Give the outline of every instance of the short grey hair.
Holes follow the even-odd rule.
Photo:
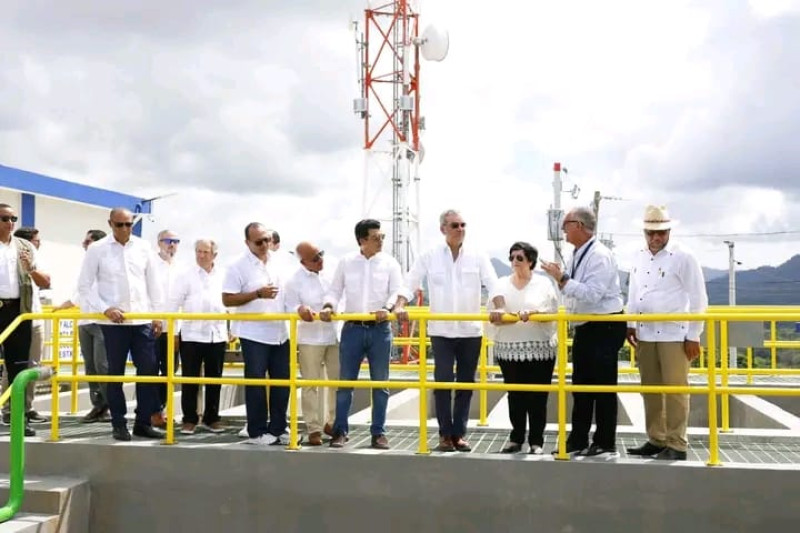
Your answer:
[[[441,226],[445,225],[446,221],[446,217],[454,215],[460,216],[462,214],[458,211],[453,209],[448,209],[441,213],[440,218],[439,216],[440,226]]]
[[[202,244],[206,244],[211,247],[212,254],[217,254],[218,250],[218,245],[214,240],[210,239],[199,239],[195,241],[194,248],[196,252],[198,247]]]
[[[590,208],[584,207],[576,207],[570,212],[577,221],[579,221],[588,232],[594,233],[596,226],[597,219],[594,213]]]

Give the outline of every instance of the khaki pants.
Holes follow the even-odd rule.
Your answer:
[[[650,443],[659,446],[665,446],[680,451],[687,451],[687,439],[686,432],[689,413],[690,396],[686,394],[673,394],[643,394],[645,409],[645,420]],[[690,363],[686,356],[683,342],[655,342],[639,341],[637,351],[642,385],[661,385],[688,386],[688,378]]]
[[[44,328],[41,322],[33,321],[32,326],[31,343],[29,353],[29,367],[34,367],[39,366],[44,348]],[[28,384],[26,392],[26,406],[25,411],[26,413],[32,410],[32,404],[34,393],[35,381]],[[4,392],[8,387],[8,372],[4,371],[2,377],[1,387]],[[10,413],[10,400],[2,408],[2,413]]]
[[[339,344],[329,345],[319,345],[299,344],[298,349],[298,361],[302,378],[310,380],[339,379]],[[321,432],[325,423],[333,424],[335,416],[336,398],[336,387],[325,387],[326,394],[322,397],[319,387],[302,387],[302,410],[308,433]]]

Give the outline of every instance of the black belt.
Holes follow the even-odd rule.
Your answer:
[[[7,305],[19,304],[20,300],[20,298],[15,298],[11,299],[5,298],[0,298],[0,308]]]
[[[363,327],[374,327],[382,323],[372,320],[374,321],[345,321],[345,325],[346,324]]]
[[[582,324],[574,326],[576,327],[574,328],[579,328],[588,325],[592,324],[615,323],[620,323],[617,321],[618,322],[602,321],[603,322],[597,321],[587,321]],[[620,311],[618,312],[614,312],[610,313],[600,314],[600,316],[613,315],[624,314],[624,311]]]

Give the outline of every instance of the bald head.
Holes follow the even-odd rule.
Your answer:
[[[323,262],[324,251],[320,250],[319,247],[312,243],[307,241],[302,241],[296,247],[296,254],[300,260],[301,264],[307,269],[312,272],[318,272],[322,270],[324,261]]]

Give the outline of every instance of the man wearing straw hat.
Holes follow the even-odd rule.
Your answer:
[[[708,302],[702,269],[694,255],[686,249],[670,241],[670,232],[675,223],[671,219],[666,207],[649,205],[645,210],[643,226],[646,246],[635,255],[630,274],[627,313],[632,314],[700,313],[706,312]],[[637,350],[642,385],[659,385],[688,386],[688,375],[691,362],[700,355],[700,335],[705,324],[701,321],[670,321],[666,322],[630,322],[627,332],[627,339]],[[689,412],[689,394],[643,394],[648,441],[641,446],[627,449],[629,454],[666,460],[685,460],[687,447],[686,429]]]

